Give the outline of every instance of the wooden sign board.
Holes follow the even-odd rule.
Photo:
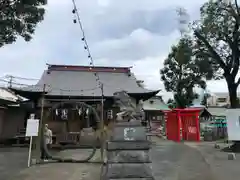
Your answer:
[[[27,121],[26,136],[29,137],[38,136],[39,121],[38,119],[28,119]]]

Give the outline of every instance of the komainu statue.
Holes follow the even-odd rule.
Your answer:
[[[102,169],[102,180],[154,180],[154,179],[151,167],[151,161],[149,151],[151,147],[146,134],[146,129],[142,125],[141,121],[144,116],[143,110],[141,101],[137,106],[131,99],[126,92],[122,91],[114,93],[115,104],[120,108],[120,112],[117,115],[117,120],[113,128],[112,135],[106,145],[106,157],[105,165]]]
[[[117,114],[117,121],[127,121],[136,120],[140,120],[144,119],[144,113],[142,105],[143,105],[142,101],[139,102],[138,105],[132,101],[130,96],[124,91],[114,92],[114,100],[116,105],[120,108],[120,112],[118,113]]]

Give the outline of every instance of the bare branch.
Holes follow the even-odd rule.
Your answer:
[[[238,46],[239,36],[239,23],[237,22],[235,22],[234,30],[233,35],[233,40],[232,55],[232,60],[234,65],[232,73],[233,77],[237,77],[236,76],[239,70],[239,59],[240,55]]]
[[[240,83],[240,78],[238,78],[238,80],[236,84],[238,86]]]
[[[240,21],[239,8],[238,8],[237,9],[237,13],[232,6],[232,5],[227,6],[231,8],[221,8],[226,11],[235,19],[238,24],[240,23]],[[238,7],[238,6],[236,3],[237,3],[236,0],[235,1],[236,6]]]
[[[219,55],[209,43],[196,29],[194,32],[194,33],[198,39],[202,41],[205,45],[209,51],[212,55],[213,58],[218,62],[220,66],[224,71],[225,73],[229,74],[229,70],[224,62]]]
[[[224,35],[225,39],[219,39],[225,41],[226,41],[231,49],[233,49],[233,42],[227,33],[222,32],[220,32]]]
[[[238,16],[240,16],[240,12],[237,0],[235,0],[235,4],[237,11]]]

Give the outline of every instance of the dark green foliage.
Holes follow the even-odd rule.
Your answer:
[[[172,109],[177,107],[176,103],[174,99],[168,99],[167,103],[168,107]]]
[[[171,52],[165,60],[163,69],[160,70],[161,78],[164,84],[166,91],[174,93],[174,99],[176,103],[178,108],[184,108],[192,104],[193,100],[198,97],[196,93],[195,94],[193,90],[196,85],[200,87],[205,89],[206,85],[205,81],[202,79],[202,75],[200,69],[196,64],[194,58],[192,48],[192,42],[188,37],[182,38],[176,46],[173,46]]]
[[[168,99],[167,104],[173,104],[174,103],[174,99],[170,99],[172,98]]]
[[[224,78],[227,83],[230,97],[231,107],[234,108],[238,106],[237,97],[237,88],[240,83],[240,79],[237,76],[239,69],[239,65],[240,52],[239,48],[240,40],[240,28],[239,30],[240,22],[240,10],[237,3],[237,0],[231,1],[231,3],[226,4],[226,1],[222,0],[210,0],[201,7],[201,17],[200,21],[194,23],[193,26],[195,38],[195,42],[194,46],[195,52],[194,52],[198,58],[197,60],[201,70],[207,74],[208,79],[220,79]]]
[[[42,6],[46,4],[46,0],[0,0],[0,47],[1,47],[6,44],[10,44],[16,41],[16,40],[18,36],[24,37],[25,41],[30,41],[31,39],[37,24],[38,23],[43,20],[44,12],[45,12],[43,7]]]

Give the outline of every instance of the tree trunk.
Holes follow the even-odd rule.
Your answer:
[[[174,99],[176,103],[176,107],[177,106],[176,108],[178,108],[182,109],[185,108],[184,102],[182,102],[183,98],[181,93],[177,93],[176,95],[175,93]]]
[[[234,81],[227,81],[229,94],[230,102],[230,108],[237,108],[238,106],[237,90],[237,85],[238,84],[234,83]]]

